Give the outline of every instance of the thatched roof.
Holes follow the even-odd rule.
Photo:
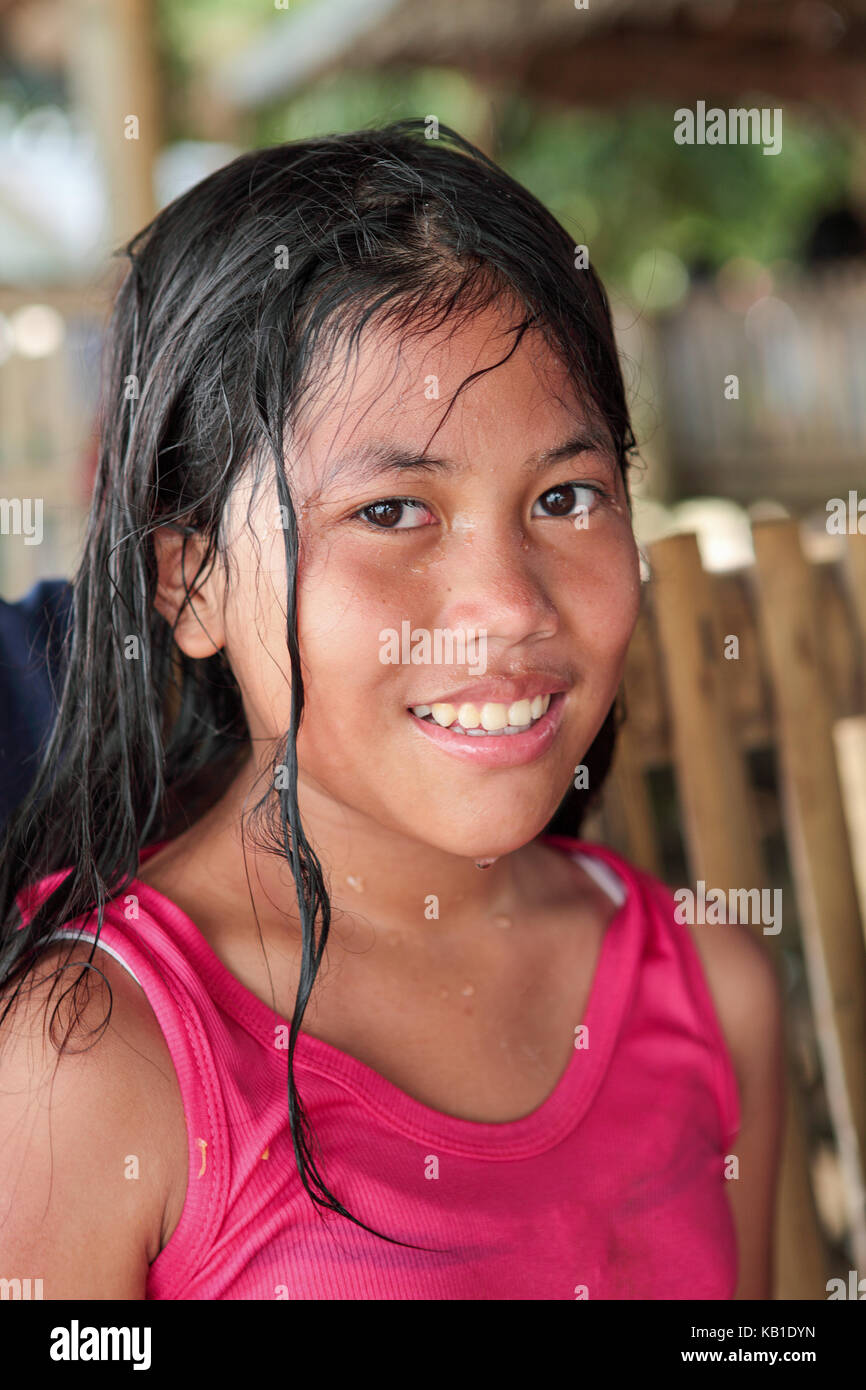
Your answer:
[[[725,99],[755,92],[782,99],[827,102],[860,114],[866,104],[866,0],[837,0],[832,6],[813,0],[588,0],[584,10],[566,0],[396,0],[324,0],[299,12],[280,12],[246,49],[221,68],[215,78],[222,96],[240,107],[251,107],[296,92],[327,73],[339,70],[382,70],[432,65],[459,68],[484,79],[500,80],[538,98],[573,104],[608,105],[633,97],[686,101]]]

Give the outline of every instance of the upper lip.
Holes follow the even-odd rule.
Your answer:
[[[413,701],[409,707],[447,703],[453,704],[486,702],[503,704],[507,706],[524,699],[531,699],[537,695],[563,692],[570,688],[570,682],[548,675],[528,675],[511,678],[491,678],[425,699]]]

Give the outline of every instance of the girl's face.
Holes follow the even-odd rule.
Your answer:
[[[623,484],[605,429],[593,431],[577,405],[564,368],[536,333],[527,332],[509,360],[469,384],[444,419],[454,392],[466,376],[504,358],[515,341],[499,311],[489,309],[461,329],[404,343],[399,353],[383,331],[368,331],[345,377],[336,370],[288,468],[300,533],[298,624],[306,703],[298,739],[300,805],[332,806],[334,826],[365,823],[464,857],[506,854],[533,839],[555,813],[615,696],[639,605],[639,565]],[[285,554],[275,491],[270,483],[259,490],[249,511],[254,536],[245,527],[247,506],[232,504],[229,545],[238,573],[224,600],[225,651],[242,689],[251,735],[282,747],[290,721],[290,666],[286,649]],[[452,704],[514,703],[513,682],[529,677],[530,692],[561,691],[535,735],[431,735],[409,708],[460,692]],[[386,648],[387,632],[406,635],[407,655],[425,633],[430,643],[426,664],[402,664],[402,648]],[[409,457],[426,452],[443,463],[397,470],[376,457],[373,446]],[[476,634],[476,645],[448,647],[446,635]],[[590,442],[546,458],[581,434]]]

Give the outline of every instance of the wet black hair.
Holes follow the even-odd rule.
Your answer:
[[[251,749],[240,689],[223,652],[192,660],[174,643],[174,629],[154,607],[158,574],[153,532],[170,525],[201,536],[206,548],[186,598],[206,568],[229,558],[222,525],[230,493],[248,469],[259,479],[270,469],[284,521],[292,724],[273,762],[286,768],[249,814],[259,845],[285,859],[293,873],[302,927],[302,961],[288,1048],[290,1126],[299,1175],[312,1201],[371,1231],[325,1185],[292,1068],[295,1044],[328,937],[331,907],[319,861],[305,834],[298,811],[296,741],[305,703],[297,628],[297,523],[284,446],[339,346],[352,350],[368,323],[387,324],[401,337],[459,324],[491,304],[506,301],[519,310],[509,357],[529,327],[541,332],[566,369],[584,411],[608,427],[625,483],[633,439],[607,296],[595,270],[575,255],[574,239],[536,198],[452,128],[412,118],[381,126],[245,152],[173,201],[117,253],[129,259],[105,337],[98,466],[82,554],[73,581],[73,604],[56,719],[30,792],[7,823],[0,859],[0,984],[13,987],[0,1025],[55,930],[68,921],[96,914],[98,938],[107,902],[126,891],[138,871],[141,847],[177,835],[220,798]],[[576,835],[589,796],[597,793],[611,760],[617,715],[612,707],[585,758],[591,792],[571,790],[546,830]],[[23,927],[16,897],[28,884],[71,865],[71,870]],[[96,950],[95,942],[78,976],[57,1001],[49,1030],[52,1039],[61,1001],[72,991],[74,1007]]]

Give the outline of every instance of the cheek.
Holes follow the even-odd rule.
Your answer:
[[[568,625],[578,643],[597,659],[619,660],[623,658],[640,610],[641,590],[639,556],[632,532],[624,528],[620,535],[600,537],[595,543],[589,542],[579,552],[571,554],[555,600],[562,620]]]
[[[281,738],[289,726],[291,718],[291,666],[286,641],[285,598],[278,604],[257,602],[254,595],[249,595],[249,608],[244,609],[240,598],[235,606],[234,620],[227,624],[226,653],[233,673],[240,687],[250,732],[254,738]]]
[[[325,693],[335,706],[348,701],[356,702],[358,690],[377,683],[382,629],[399,627],[399,620],[411,611],[412,599],[407,590],[405,572],[387,560],[372,563],[335,555],[332,550],[326,561],[306,566],[299,583],[298,608],[298,633],[304,665],[304,683]]]

